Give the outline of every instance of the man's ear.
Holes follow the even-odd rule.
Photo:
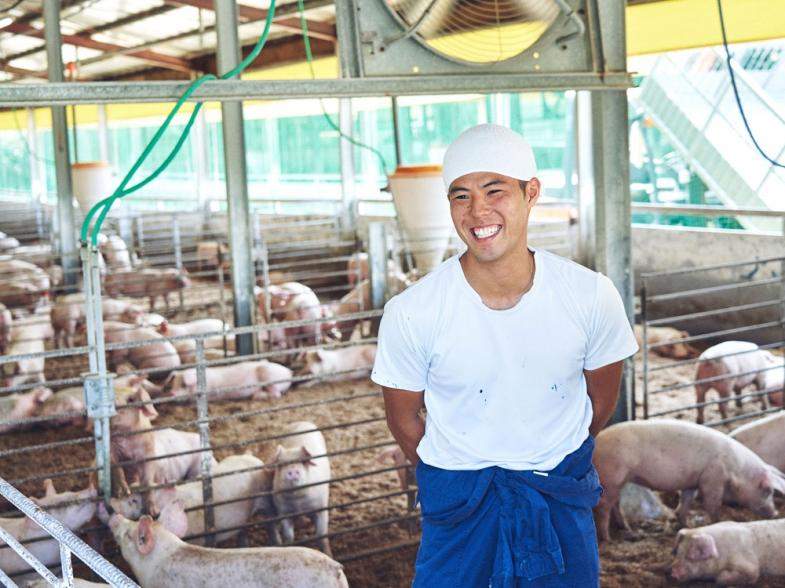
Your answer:
[[[526,184],[525,193],[526,201],[533,204],[538,198],[540,194],[541,188],[540,180],[536,177],[532,177]]]

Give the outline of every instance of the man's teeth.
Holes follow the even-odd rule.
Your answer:
[[[497,226],[477,228],[473,229],[475,236],[479,238],[486,238],[491,236],[497,233],[501,228],[498,224]]]

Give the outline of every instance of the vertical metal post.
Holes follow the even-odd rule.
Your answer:
[[[642,344],[641,346],[643,373],[642,377],[643,385],[643,419],[649,419],[649,360],[648,355],[649,351],[648,340],[648,328],[647,324],[648,318],[648,307],[647,300],[648,296],[647,281],[643,276],[641,291],[640,290],[641,304]],[[634,403],[633,405],[633,414],[634,412]]]
[[[177,215],[173,215],[173,245],[175,260],[175,266],[178,270],[182,270],[182,251],[181,236],[179,220]],[[178,289],[179,301],[180,310],[184,308],[184,289]]]
[[[209,197],[209,191],[207,187],[209,180],[208,168],[207,131],[205,113],[205,109],[201,109],[194,124],[194,139],[193,143],[196,181],[196,191],[198,206],[199,210],[206,208]]]
[[[64,279],[63,289],[64,293],[75,290],[77,283],[78,259],[71,178],[68,142],[68,128],[65,106],[51,106],[58,207],[59,233],[58,249],[60,253]],[[53,82],[64,82],[61,48],[62,44],[60,29],[60,0],[44,0],[43,9],[47,59],[48,81]]]
[[[204,530],[209,533],[215,529],[214,516],[214,511],[211,505],[213,499],[211,469],[211,458],[209,432],[209,411],[206,382],[205,365],[204,338],[197,338],[195,341],[196,347],[195,351],[197,376],[197,391],[196,398],[197,408],[198,430],[200,441],[201,455],[201,475],[202,479]],[[210,534],[205,537],[205,543],[209,548],[215,545],[216,535]]]
[[[576,138],[578,181],[578,236],[577,259],[580,263],[588,267],[595,267],[595,192],[593,162],[594,163],[592,140],[591,94],[585,91],[579,91],[576,96]]]
[[[631,268],[631,219],[629,173],[628,118],[627,94],[625,90],[593,91],[591,95],[594,163],[593,167],[596,191],[595,208],[595,266],[612,280],[620,293],[631,324],[634,318],[633,279]],[[597,51],[600,55],[598,62],[602,71],[626,71],[625,22],[625,3],[613,2],[595,2],[596,9],[601,25],[597,27]],[[630,419],[634,362],[629,358],[625,363],[620,398],[611,421],[615,423]]]
[[[386,300],[387,292],[387,268],[386,229],[385,224],[381,222],[374,222],[369,224],[368,229],[368,252],[370,291],[371,304],[372,308],[377,309],[382,308]]]
[[[230,252],[232,263],[232,283],[234,299],[234,327],[251,326],[254,322],[254,279],[252,259],[252,245],[247,184],[242,102],[222,102],[223,132],[229,224]],[[214,0],[218,43],[217,52],[218,71],[222,74],[232,69],[239,63],[238,15],[236,0]],[[235,336],[237,355],[249,355],[255,352],[255,340],[252,333]]]
[[[340,146],[341,179],[342,197],[342,209],[340,219],[341,229],[345,238],[355,237],[356,231],[357,199],[355,185],[354,151],[352,143],[339,136]],[[353,121],[352,104],[350,98],[341,98],[339,102],[339,124],[342,135],[353,136]]]
[[[363,69],[361,55],[362,50],[359,35],[359,29],[357,25],[359,4],[356,0],[335,0],[336,29],[338,40],[337,48],[342,78],[354,78],[363,76]]]
[[[108,129],[108,121],[106,104],[97,104],[97,135],[99,151],[99,159],[103,161],[110,162],[109,138]]]
[[[398,107],[398,100],[397,96],[392,96],[391,99],[392,121],[393,129],[393,136],[395,155],[396,163],[396,167],[402,165],[401,137],[400,134],[400,123]]]
[[[566,115],[565,119],[566,137],[565,147],[563,152],[564,156],[563,166],[564,184],[562,191],[562,198],[570,200],[574,199],[574,193],[572,180],[575,167],[577,144],[577,103],[575,91],[567,91],[565,94],[566,105],[565,109]]]

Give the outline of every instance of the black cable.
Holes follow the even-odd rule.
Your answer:
[[[725,51],[728,70],[736,103],[745,127],[749,136],[758,152],[769,162],[773,165],[781,168],[785,168],[785,164],[776,161],[765,153],[754,136],[746,116],[740,97],[732,65],[732,59],[727,40],[722,4],[722,0],[717,0],[722,34],[723,46]]]
[[[4,8],[0,9],[0,14],[3,14],[9,12],[14,9],[21,5],[24,1],[25,0],[16,0],[11,6]]]

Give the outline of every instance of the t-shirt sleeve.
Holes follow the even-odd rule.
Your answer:
[[[371,375],[372,381],[385,387],[414,391],[423,391],[426,385],[428,362],[427,355],[418,336],[417,330],[412,317],[398,298],[394,297],[385,306],[379,330],[375,363]]]
[[[591,315],[589,342],[584,362],[584,369],[593,370],[626,358],[632,355],[639,349],[631,327],[620,295],[611,280],[604,275],[598,274],[597,289],[594,306]]]

